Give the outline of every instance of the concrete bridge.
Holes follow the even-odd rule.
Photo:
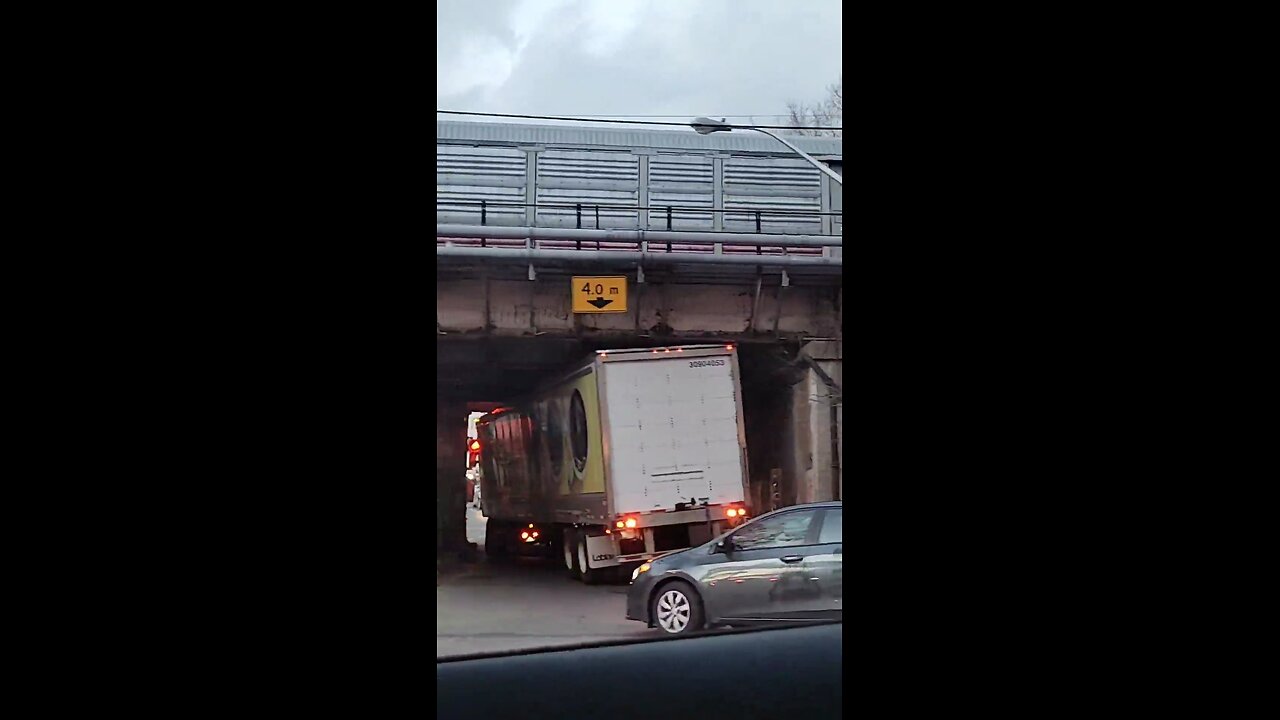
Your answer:
[[[474,166],[461,175],[449,172],[455,159],[438,166],[436,317],[438,406],[436,419],[439,540],[445,550],[465,543],[463,470],[467,411],[487,410],[520,397],[551,376],[600,349],[722,342],[738,345],[754,510],[842,497],[842,239],[831,185],[815,171],[807,176],[783,150],[757,145],[720,157],[708,152],[707,201],[698,194],[702,187],[677,178],[665,185],[652,174],[660,142],[638,147],[633,132],[626,138],[645,161],[634,178],[608,169],[605,180],[583,159],[581,181],[547,171],[549,189],[567,189],[590,201],[594,183],[615,193],[633,186],[630,206],[610,205],[601,227],[583,227],[579,206],[570,225],[564,206],[575,197],[546,198],[538,177],[539,155],[555,151],[546,144],[522,146],[500,134],[496,140],[486,131],[459,138],[455,127],[440,141],[453,159],[465,148],[526,152],[523,175],[476,176]],[[574,313],[574,276],[622,276],[626,312]],[[753,151],[750,162],[783,165],[782,187],[792,187],[792,198],[760,176],[736,189],[725,169]],[[520,190],[500,196],[533,199],[499,224],[492,224],[488,199],[474,218],[466,197],[493,198],[485,189]],[[651,227],[653,198],[673,189],[685,194],[670,201],[684,203],[684,229],[679,228],[671,208],[657,230]],[[738,197],[764,201],[745,211],[745,225],[723,217],[750,205],[731,201]],[[681,137],[685,164],[698,162],[698,148],[686,144],[710,139]],[[601,145],[566,143],[563,155],[603,152]],[[582,136],[606,144],[594,130]]]

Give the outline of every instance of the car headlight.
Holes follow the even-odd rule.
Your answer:
[[[633,571],[631,578],[633,582],[638,578],[641,573],[647,572],[651,569],[651,565],[648,563],[643,563]]]

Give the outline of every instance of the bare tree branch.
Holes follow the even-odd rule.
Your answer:
[[[787,103],[788,116],[788,124],[798,129],[787,131],[789,134],[800,135],[807,135],[811,132],[800,128],[810,125],[809,118],[809,109],[806,105],[792,101]]]
[[[794,102],[787,102],[788,116],[788,124],[796,128],[787,132],[797,135],[832,136],[839,137],[842,131],[835,130],[803,130],[799,127],[842,127],[842,74],[835,83],[827,86],[827,96],[821,101],[813,105]]]

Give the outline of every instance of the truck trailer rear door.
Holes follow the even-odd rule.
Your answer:
[[[615,513],[673,510],[678,503],[706,500],[713,504],[743,501],[743,451],[740,441],[736,378],[730,352],[711,355],[664,352],[660,357],[607,361],[602,372],[604,408],[608,423],[609,493]]]

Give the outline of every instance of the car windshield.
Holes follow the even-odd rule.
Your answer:
[[[694,2],[527,0],[437,0],[436,546],[437,658],[613,641],[692,637],[749,627],[783,627],[842,621],[842,150],[841,3],[837,0],[701,0]]]

